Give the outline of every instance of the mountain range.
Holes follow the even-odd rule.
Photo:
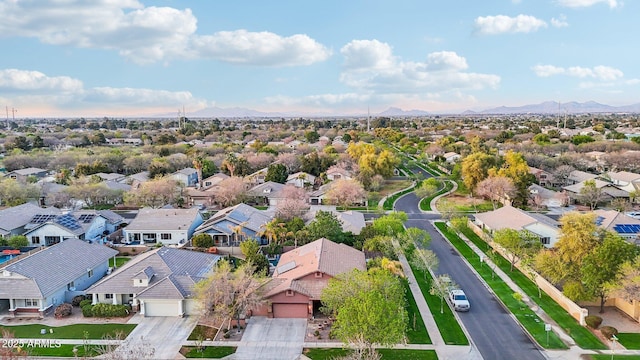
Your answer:
[[[417,109],[411,110],[405,110],[395,107],[391,107],[381,112],[369,114],[374,117],[400,117],[425,116],[443,114],[481,115],[516,114],[557,114],[604,113],[640,113],[640,103],[623,106],[612,106],[591,101],[585,102],[571,102],[561,103],[553,101],[542,102],[542,103],[511,107],[503,106],[477,111],[468,110],[460,113],[453,113],[431,112]],[[330,114],[290,112],[263,112],[251,109],[235,107],[231,108],[209,107],[193,112],[187,113],[187,117],[198,118],[271,118],[281,117],[285,118],[298,117],[332,117],[341,116],[338,114]],[[168,118],[177,116],[173,114],[165,114],[156,114],[155,116]],[[365,112],[363,114],[350,116],[368,116]]]

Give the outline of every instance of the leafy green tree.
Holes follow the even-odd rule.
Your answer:
[[[287,181],[288,173],[286,166],[282,164],[272,164],[268,166],[267,173],[265,177],[265,181],[272,181],[278,183],[283,184]]]
[[[199,248],[208,248],[214,246],[214,242],[213,238],[209,235],[205,233],[194,235],[191,240],[193,246]]]
[[[621,266],[617,279],[609,284],[610,289],[613,295],[620,297],[629,302],[636,300],[640,300],[640,254],[632,260],[626,262]]]
[[[448,296],[448,292],[450,287],[455,287],[455,284],[451,280],[449,276],[445,274],[437,275],[433,280],[429,291],[431,295],[439,297],[441,300],[441,305],[440,309],[441,315],[444,311],[443,310],[444,299]]]
[[[32,143],[32,147],[35,149],[39,148],[43,148],[45,146],[44,143],[43,139],[38,135],[37,135],[33,138]]]
[[[8,245],[9,246],[15,249],[19,249],[19,248],[28,246],[29,242],[26,236],[22,235],[15,235],[10,237],[7,241]]]
[[[571,138],[571,142],[575,145],[586,144],[584,143],[594,142],[595,140],[592,136],[588,135],[575,135]]]
[[[311,144],[316,142],[318,141],[320,136],[317,131],[313,130],[311,131],[306,131],[304,135],[307,142]]]
[[[463,158],[461,166],[461,174],[464,180],[465,186],[472,192],[474,192],[477,184],[488,177],[490,169],[496,165],[496,159],[494,156],[481,152],[475,152]]]
[[[382,216],[378,218],[373,221],[372,226],[376,234],[383,235],[392,236],[396,236],[405,232],[404,224],[408,219],[407,213],[402,212],[393,212],[386,215]]]
[[[440,181],[434,178],[428,178],[422,182],[420,186],[415,189],[415,193],[419,198],[423,198],[431,196],[435,194],[439,189],[441,185]]]
[[[255,269],[254,272],[257,274],[265,276],[268,274],[269,266],[268,260],[265,255],[261,253],[259,245],[257,241],[252,239],[248,239],[240,243],[240,248],[242,253],[245,257],[245,261],[252,263]]]
[[[30,150],[31,146],[31,145],[28,140],[25,136],[17,136],[12,140],[7,142],[5,145],[6,150],[20,149],[26,151]]]
[[[534,142],[539,145],[546,145],[551,143],[550,140],[550,138],[548,134],[541,133],[534,135],[533,140]]]
[[[616,281],[620,273],[621,266],[626,262],[633,260],[636,256],[640,254],[640,248],[637,246],[628,242],[616,234],[609,233],[605,238],[602,244],[584,258],[581,270],[581,282],[583,286],[586,300],[590,300],[594,298],[598,298],[600,302],[600,313],[604,312],[604,305],[611,292],[611,283]]]
[[[527,230],[517,230],[508,228],[504,228],[496,231],[493,236],[494,241],[508,251],[506,255],[507,258],[510,262],[511,266],[510,270],[512,271],[515,264],[520,260],[530,258],[536,254],[541,249],[542,245],[537,235]]]
[[[581,187],[579,196],[581,201],[586,204],[590,206],[591,210],[593,210],[597,207],[598,203],[604,199],[605,195],[602,190],[602,189],[597,187],[595,180],[591,179],[585,181],[582,188]]]
[[[6,206],[16,206],[25,203],[31,199],[37,199],[40,195],[40,191],[34,184],[20,184],[17,180],[9,178],[0,179],[0,204]]]
[[[338,276],[330,280],[328,285],[322,293],[321,298],[324,305],[324,311],[335,315],[336,319],[333,330],[336,337],[346,344],[356,344],[356,347],[372,351],[376,345],[387,346],[399,343],[404,339],[407,325],[407,314],[405,308],[404,288],[399,279],[386,270],[377,268],[366,272],[355,270]]]
[[[325,238],[339,243],[344,241],[345,237],[340,221],[337,219],[336,215],[330,212],[317,211],[314,220],[306,226],[306,230],[307,230],[311,239],[316,240],[320,238]]]
[[[439,265],[439,260],[433,251],[427,249],[418,248],[414,252],[411,258],[411,266],[423,272],[426,281],[427,272],[431,271]]]
[[[535,178],[529,171],[529,166],[521,153],[508,150],[504,156],[504,162],[498,170],[493,169],[489,171],[489,176],[504,176],[510,178],[516,188],[516,195],[513,201],[514,206],[521,206],[527,204],[529,193],[528,188],[533,182]]]

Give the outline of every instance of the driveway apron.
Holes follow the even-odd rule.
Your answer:
[[[122,346],[123,350],[130,349],[134,349],[141,346],[147,347],[148,346],[154,349],[153,359],[175,359],[178,354],[181,347],[193,330],[197,322],[197,317],[186,316],[182,318],[176,317],[143,317],[138,325],[129,335]]]
[[[293,360],[298,358],[302,352],[307,325],[306,319],[275,319],[263,317],[252,317],[247,325],[245,332],[235,354],[232,358],[238,360],[252,360],[256,359],[267,360]]]

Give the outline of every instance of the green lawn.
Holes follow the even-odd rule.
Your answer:
[[[407,309],[408,319],[407,332],[406,334],[408,343],[413,344],[430,344],[432,343],[421,315],[417,307],[416,302],[409,288],[408,282],[405,280],[403,283],[405,290],[405,295],[407,303]]]
[[[208,346],[200,351],[195,347],[183,347],[181,351],[185,356],[187,358],[222,358],[235,353],[237,347],[225,346]]]
[[[59,346],[55,346],[49,347],[38,346],[28,347],[24,349],[29,356],[67,357],[71,358],[76,356],[81,358],[86,356],[89,357],[93,357],[100,354],[96,351],[96,346],[89,345],[86,353],[83,345],[78,345],[60,344]],[[73,348],[77,348],[77,353],[74,354]]]
[[[513,296],[513,290],[497,276],[494,276],[494,271],[485,264],[480,262],[477,254],[442,222],[438,222],[436,225],[448,239],[461,255],[465,257],[471,265],[480,275],[493,291],[514,315],[523,326],[538,343],[541,346],[548,349],[564,349],[568,348],[561,340],[555,332],[551,332],[547,344],[547,334],[544,329],[544,322],[527,306],[523,303],[516,300]]]
[[[462,329],[449,306],[445,303],[442,304],[443,313],[440,312],[441,300],[438,296],[431,295],[429,292],[432,279],[429,273],[425,273],[419,270],[412,269],[413,273],[432,314],[445,343],[448,345],[468,345],[469,342]]]
[[[466,213],[485,212],[494,210],[493,205],[490,201],[485,201],[472,205],[458,205],[455,207],[455,211],[463,213]]]
[[[616,337],[620,340],[619,341],[626,349],[631,350],[640,350],[640,333],[619,333]]]
[[[420,350],[398,349],[377,349],[378,352],[383,360],[436,360],[438,359],[435,351],[431,350]],[[329,360],[344,356],[348,354],[349,350],[338,348],[306,348],[303,352],[306,356],[313,360]]]
[[[0,331],[7,329],[16,338],[51,339],[84,339],[87,331],[87,339],[101,339],[107,336],[113,336],[120,331],[125,338],[136,326],[136,324],[77,324],[58,327],[54,327],[38,324],[27,324],[29,325],[6,326],[0,326]],[[41,329],[46,329],[46,333],[41,336]],[[50,328],[54,330],[52,334]]]
[[[444,187],[440,188],[436,193],[428,197],[422,198],[419,204],[420,209],[424,211],[430,211],[432,210],[431,205],[431,201],[436,197],[443,193],[450,191],[453,187],[453,186],[452,182],[446,181]]]
[[[115,268],[119,268],[132,259],[130,258],[132,257],[127,257],[117,256],[115,259]],[[110,259],[109,262],[109,266],[113,266],[113,260]]]
[[[510,272],[510,262],[500,255],[496,253],[494,257],[496,264],[535,302],[557,323],[572,337],[581,348],[586,349],[608,349],[590,330],[582,326],[562,307],[544,292],[541,293],[542,297],[539,297],[539,291],[537,285],[529,278],[519,270],[515,268]],[[467,228],[463,230],[463,234],[479,248],[486,253],[491,250],[490,245],[483,240],[470,229]]]
[[[196,326],[192,332],[189,336],[187,340],[191,340],[195,341],[200,339],[203,340],[210,339],[212,340],[218,330],[218,329],[211,327],[203,325],[196,325]]]
[[[622,360],[640,360],[640,355],[614,355],[613,357],[610,355],[599,354],[599,355],[587,355],[586,354],[585,359],[600,360],[609,360],[613,359]]]

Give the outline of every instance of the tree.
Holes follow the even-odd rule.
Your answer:
[[[507,228],[503,228],[495,232],[493,236],[493,240],[507,251],[506,256],[511,265],[510,270],[513,271],[513,267],[518,261],[532,257],[539,251],[542,245],[537,235],[527,230],[518,230]]]
[[[575,168],[569,165],[562,165],[558,167],[557,167],[553,173],[556,182],[560,184],[560,186],[564,186],[567,185],[570,175],[574,170],[575,172]]]
[[[192,237],[191,241],[193,246],[199,248],[207,248],[211,247],[215,245],[213,238],[208,234],[204,233],[200,233]]]
[[[316,240],[320,238],[326,238],[335,242],[343,243],[345,237],[341,224],[336,215],[328,211],[317,211],[314,220],[306,226],[306,230],[307,230],[311,239]]]
[[[420,186],[415,189],[415,195],[421,198],[429,197],[433,195],[440,189],[441,183],[437,179],[433,178],[429,178],[421,182]]]
[[[198,180],[198,188],[202,188],[203,172],[203,160],[204,160],[201,156],[197,156],[193,159],[192,163],[197,172]]]
[[[313,130],[309,131],[306,131],[304,135],[307,142],[311,144],[316,142],[318,141],[320,136],[317,131]]]
[[[36,135],[33,139],[32,144],[33,149],[42,148],[45,146],[44,143],[43,139],[38,135]]]
[[[221,326],[225,321],[229,321],[234,318],[239,320],[241,316],[245,315],[248,310],[255,309],[264,304],[264,301],[260,289],[264,282],[264,279],[254,275],[254,266],[249,262],[242,264],[233,272],[230,265],[227,261],[219,261],[218,266],[210,276],[196,284],[195,289],[196,297],[202,305],[204,317],[212,319],[217,326]]]
[[[516,194],[516,190],[515,186],[510,178],[503,176],[490,176],[477,184],[475,194],[491,200],[493,208],[495,211],[497,202],[503,200],[510,201]]]
[[[356,270],[343,274],[329,280],[329,284],[322,293],[321,298],[324,305],[324,311],[335,315],[336,319],[333,330],[336,337],[346,344],[356,344],[356,347],[372,351],[376,345],[388,346],[396,344],[404,339],[407,323],[407,315],[405,307],[404,289],[399,279],[386,270],[378,268],[365,272]]]
[[[366,202],[366,192],[362,186],[357,180],[337,179],[332,182],[329,189],[325,195],[325,197],[330,203],[335,204],[344,208],[347,208],[354,205]]]
[[[619,275],[621,266],[626,262],[633,260],[638,255],[640,255],[640,248],[635,245],[628,242],[616,234],[609,233],[605,238],[602,244],[584,258],[581,270],[581,281],[584,288],[584,297],[587,301],[598,297],[600,301],[600,313],[604,312],[604,305],[610,294],[611,288],[610,283],[614,282]]]
[[[450,226],[458,235],[468,228],[468,221],[469,221],[468,217],[464,216],[459,216],[461,217],[455,217],[450,219],[449,224],[450,222]]]
[[[285,224],[279,219],[276,218],[271,221],[265,224],[261,225],[262,230],[258,233],[260,237],[261,236],[266,236],[269,241],[269,244],[274,243],[278,243],[282,241],[286,233],[286,229]]]
[[[372,224],[375,234],[390,236],[394,237],[405,232],[404,224],[408,219],[407,213],[402,212],[393,212],[386,215],[380,217],[374,220]]]
[[[13,235],[7,240],[8,246],[9,246],[15,249],[19,249],[19,248],[28,246],[29,242],[26,236],[22,235]]]
[[[431,240],[429,233],[421,229],[412,227],[406,229],[405,233],[401,233],[398,239],[403,249],[406,249],[414,247],[419,247],[423,248],[428,246]]]
[[[295,185],[288,184],[281,190],[280,195],[281,196],[276,205],[276,217],[286,221],[301,217],[307,211],[309,207],[306,200],[308,196],[307,192],[304,189],[293,186]]]
[[[597,187],[596,181],[592,179],[584,181],[583,187],[580,190],[580,200],[584,203],[589,205],[592,211],[596,208],[599,202],[603,200],[605,195],[601,188]]]
[[[134,204],[138,206],[148,206],[154,208],[158,208],[170,204],[176,204],[181,197],[181,183],[168,177],[160,178],[142,183],[139,188],[133,189],[126,194],[125,195],[125,203]]]
[[[0,180],[0,204],[7,206],[16,206],[25,203],[30,199],[37,199],[41,195],[39,190],[34,184],[21,184],[15,179],[5,178]]]
[[[272,164],[268,166],[267,173],[265,177],[265,181],[271,181],[283,184],[287,181],[288,173],[286,166],[282,164]]]
[[[216,202],[225,207],[226,207],[238,204],[243,201],[246,192],[243,180],[242,178],[236,176],[232,176],[225,179],[220,182],[214,191]]]
[[[245,257],[245,261],[252,263],[254,267],[254,273],[264,276],[268,275],[269,267],[269,262],[265,255],[261,253],[259,244],[256,240],[250,239],[244,241],[240,243],[240,248],[242,253]]]
[[[444,274],[436,276],[433,280],[429,291],[432,296],[438,296],[441,300],[441,305],[440,309],[441,315],[444,311],[443,310],[444,299],[448,296],[449,288],[452,287],[456,287],[448,275]]]
[[[609,286],[612,294],[622,298],[629,302],[636,300],[640,300],[640,254],[635,259],[628,261],[621,265],[618,275],[615,281],[611,282]]]
[[[439,265],[439,260],[433,251],[426,249],[419,248],[415,250],[411,259],[411,266],[423,272],[425,280],[427,276],[427,272],[431,271]]]
[[[529,166],[521,153],[508,150],[504,156],[504,162],[499,170],[492,169],[489,171],[489,175],[494,176],[503,176],[511,179],[516,189],[516,195],[513,200],[513,204],[516,206],[526,204],[528,197],[528,188],[533,182],[535,178],[529,171]]]
[[[467,156],[462,160],[461,169],[463,179],[466,186],[470,191],[474,191],[478,183],[488,177],[490,169],[496,164],[496,160],[494,156],[481,152],[473,153]]]

